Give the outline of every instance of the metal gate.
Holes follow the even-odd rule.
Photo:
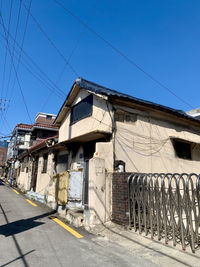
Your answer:
[[[135,173],[129,176],[128,180],[129,226],[132,227],[141,234],[143,232],[147,235],[151,235],[152,240],[157,235],[158,240],[165,239],[166,245],[171,240],[174,246],[180,242],[184,251],[188,245],[190,246],[193,253],[200,245],[200,176],[194,173],[190,174],[182,173],[183,174],[173,173],[157,173],[149,174]]]

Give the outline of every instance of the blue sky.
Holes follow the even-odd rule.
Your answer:
[[[164,1],[152,0],[120,0],[111,1],[101,0],[62,0],[63,5],[91,27],[99,34],[111,43],[147,72],[165,85],[179,97],[191,105],[189,106],[178,99],[156,83],[114,51],[104,42],[89,31],[68,13],[63,10],[54,0],[32,0],[31,12],[65,58],[69,57],[74,50],[70,63],[79,76],[113,89],[144,99],[185,111],[199,107],[200,63],[200,36],[199,32],[200,18],[200,1],[191,0],[168,0]],[[32,73],[39,74],[42,80],[50,79],[55,85],[67,95],[77,75],[67,66],[62,76],[60,75],[65,63],[63,59],[51,45],[38,28],[30,15],[24,41],[23,50],[39,66],[40,70],[34,67],[22,52],[21,63],[17,72],[21,87],[32,121],[34,121],[35,115],[40,111],[57,114],[65,98],[64,93],[53,93],[29,72],[26,68],[28,63]],[[10,133],[17,123],[30,123],[18,84],[14,83],[15,77],[13,69],[11,71],[11,78],[9,83],[9,72],[12,64],[8,50],[5,65],[6,45],[3,28],[0,24],[0,98],[11,100],[10,105],[0,115],[0,135]],[[13,39],[16,29],[20,0],[14,0],[11,14],[9,44],[12,55]],[[15,42],[21,46],[27,14],[24,4],[28,7],[30,0],[23,0],[19,20],[19,25]],[[0,0],[0,8],[6,28],[8,29],[10,6],[12,0]],[[15,44],[14,55],[20,55],[19,47]],[[13,63],[17,66],[17,58],[14,56]],[[3,75],[5,67],[5,76]]]

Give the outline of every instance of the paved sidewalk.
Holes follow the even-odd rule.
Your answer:
[[[100,239],[104,239],[118,244],[122,246],[127,248],[133,255],[143,259],[149,261],[153,264],[160,266],[187,266],[194,267],[200,266],[200,250],[198,250],[194,253],[192,253],[190,247],[187,247],[186,251],[183,251],[181,246],[179,243],[175,248],[170,241],[168,245],[165,245],[163,240],[159,241],[155,239],[153,240],[149,237],[145,237],[144,235],[140,235],[133,230],[126,230],[125,228],[112,223],[108,223],[103,226],[98,226],[90,230],[93,233],[99,236]]]

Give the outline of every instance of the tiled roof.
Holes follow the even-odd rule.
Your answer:
[[[49,125],[47,124],[38,123],[34,123],[33,128],[35,127],[46,128],[58,129],[58,127],[54,125],[50,124]]]
[[[17,128],[21,128],[28,129],[32,129],[33,125],[21,123],[18,124],[14,127]]]
[[[14,129],[15,130],[16,128],[27,129],[31,130],[31,132],[34,128],[38,128],[51,129],[56,130],[59,128],[56,126],[51,124],[47,125],[49,124],[35,123],[33,125],[21,123],[20,123],[16,125]]]
[[[46,146],[46,143],[47,141],[52,139],[52,140],[58,137],[58,135],[55,135],[55,136],[44,139],[40,142],[32,146],[28,149],[29,152],[33,152],[33,151],[37,150]]]

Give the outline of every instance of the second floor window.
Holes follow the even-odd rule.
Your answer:
[[[93,96],[94,95],[89,95],[89,96],[85,98],[77,104],[72,107],[71,110],[71,114],[70,125],[71,125],[82,119],[92,115]]]

